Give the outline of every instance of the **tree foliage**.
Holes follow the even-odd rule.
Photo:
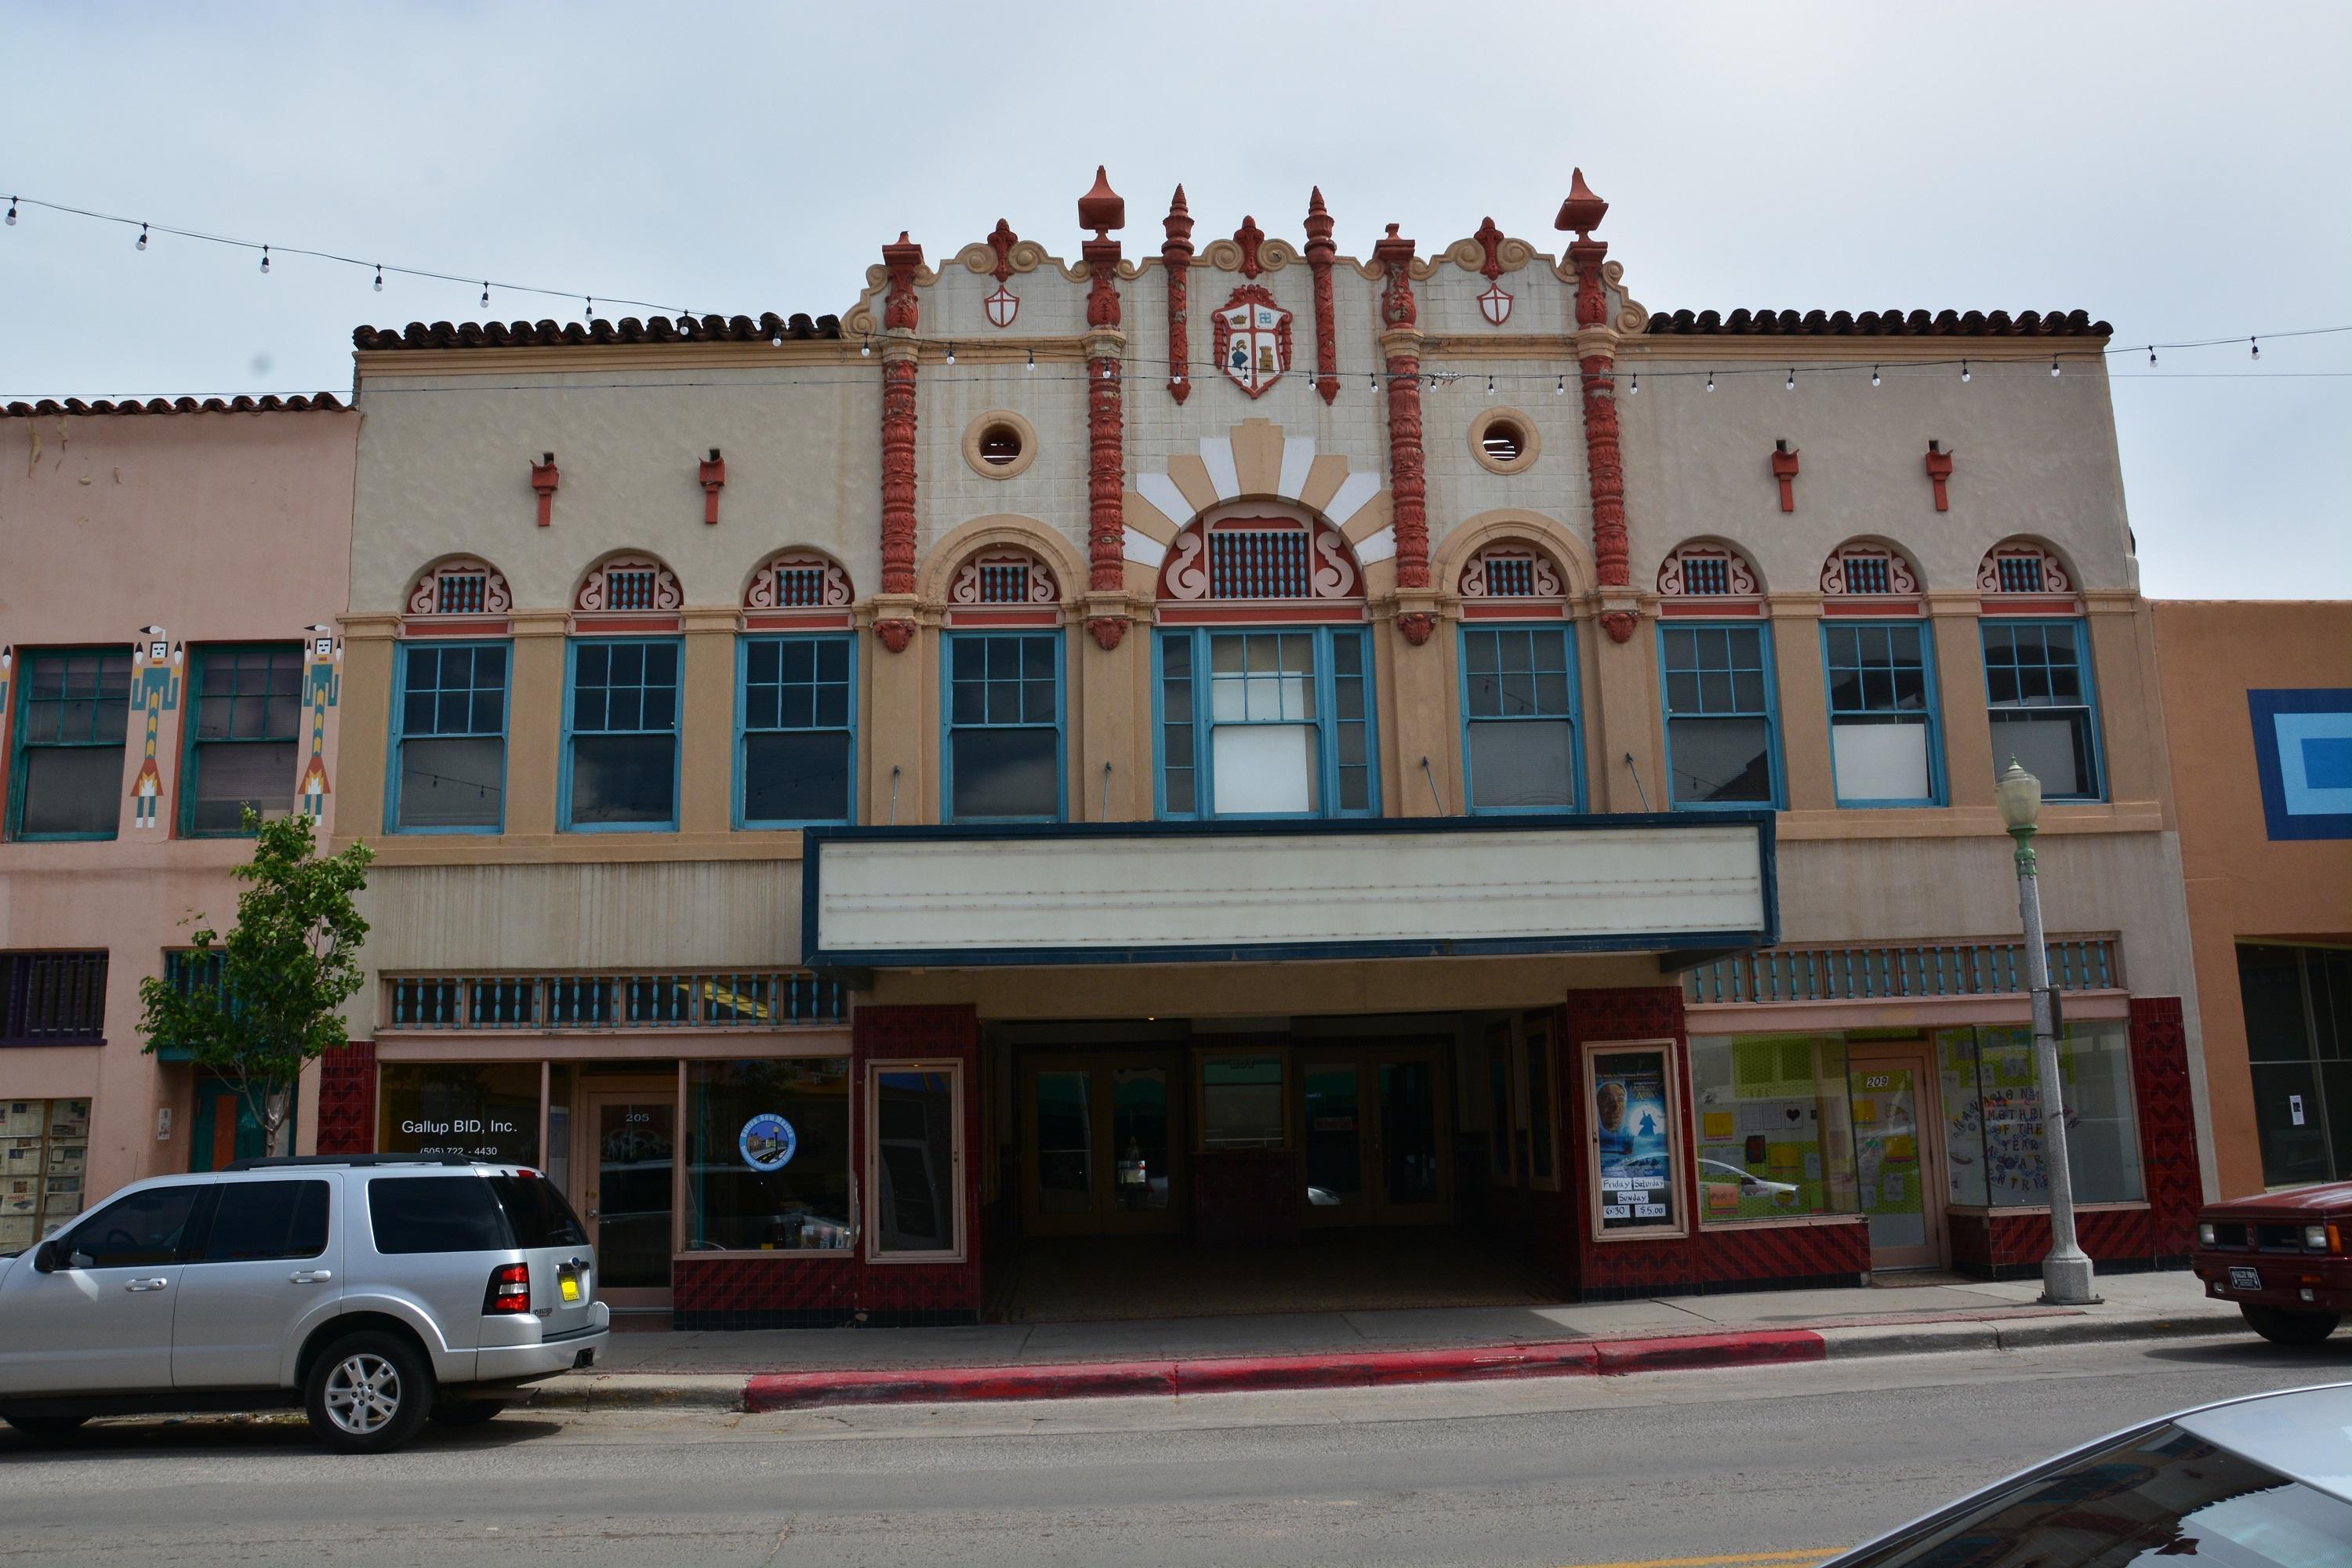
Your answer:
[[[243,819],[255,842],[252,858],[235,873],[248,885],[238,893],[236,920],[225,937],[208,926],[197,930],[179,975],[142,979],[142,1027],[145,1051],[183,1050],[199,1068],[210,1070],[233,1084],[278,1152],[294,1084],[306,1065],[346,1040],[341,1008],[365,983],[358,953],[369,928],[354,906],[373,855],[361,842],[330,857],[317,853],[310,817],[298,814],[265,822],[248,806]]]

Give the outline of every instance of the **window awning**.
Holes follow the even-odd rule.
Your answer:
[[[803,934],[806,962],[817,966],[880,967],[1162,963],[1422,956],[1737,950],[1773,942],[1778,932],[1772,814],[1743,811],[1687,815],[1531,816],[1486,818],[811,828],[804,835]]]

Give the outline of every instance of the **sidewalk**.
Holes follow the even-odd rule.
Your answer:
[[[2242,1324],[2235,1305],[2207,1300],[2193,1274],[2179,1271],[2103,1277],[2101,1304],[2083,1309],[2040,1306],[2038,1279],[1992,1283],[1940,1278],[1936,1283],[1655,1299],[1540,1307],[1330,1312],[954,1328],[614,1333],[593,1369],[536,1384],[532,1403],[566,1408],[657,1405],[755,1411],[830,1404],[1152,1394],[1505,1377],[1591,1374],[2237,1331]]]

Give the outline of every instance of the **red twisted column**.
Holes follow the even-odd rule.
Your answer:
[[[1123,366],[1122,305],[1116,283],[1122,248],[1109,232],[1124,226],[1124,202],[1108,184],[1106,171],[1099,166],[1095,185],[1078,203],[1080,223],[1097,231],[1080,248],[1089,277],[1086,343],[1088,392],[1088,517],[1089,599],[1122,594],[1124,587],[1124,471],[1121,371]],[[1128,626],[1125,616],[1097,613],[1087,616],[1087,631],[1106,652],[1118,647]]]
[[[1629,551],[1613,374],[1615,336],[1607,321],[1606,281],[1602,271],[1608,243],[1590,238],[1607,210],[1607,204],[1589,189],[1579,169],[1573,173],[1571,193],[1563,204],[1555,226],[1578,236],[1566,249],[1576,276],[1577,344],[1595,557],[1599,584],[1603,589],[1631,586]],[[1636,617],[1631,610],[1614,609],[1603,614],[1601,621],[1612,639],[1623,644],[1633,637]]]
[[[1419,372],[1421,338],[1411,274],[1415,242],[1399,236],[1399,226],[1391,223],[1373,250],[1386,275],[1381,303],[1381,345],[1386,365],[1390,454],[1390,486],[1398,588],[1423,590],[1430,586],[1426,489]],[[1398,616],[1399,629],[1415,646],[1424,643],[1434,629],[1434,617],[1418,610]]]
[[[1188,311],[1189,268],[1195,251],[1191,239],[1193,226],[1181,184],[1175,189],[1169,213],[1163,221],[1165,237],[1161,251],[1166,276],[1171,395],[1181,405],[1190,394]]]
[[[915,453],[919,304],[915,292],[915,272],[923,264],[923,250],[902,232],[899,241],[882,247],[888,283],[884,318],[881,496],[881,595],[911,597],[916,591],[917,478]],[[876,620],[876,635],[892,653],[905,650],[917,627],[910,618],[887,617]]]
[[[1311,273],[1317,336],[1318,371],[1316,386],[1328,405],[1335,400],[1340,386],[1337,370],[1338,347],[1336,338],[1331,268],[1336,255],[1332,222],[1318,187],[1312,188],[1306,226],[1307,240],[1304,254]]]

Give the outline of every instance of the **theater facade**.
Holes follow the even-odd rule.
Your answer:
[[[1286,222],[1169,206],[1142,223],[1100,175],[1076,215],[1013,214],[987,234],[890,240],[843,314],[363,328],[355,335],[359,433],[335,832],[373,842],[371,987],[315,1089],[317,1148],[488,1152],[545,1165],[594,1225],[609,1296],[687,1327],[963,1321],[1031,1310],[1042,1279],[1093,1301],[1327,1257],[1389,1279],[1493,1265],[1553,1299],[1852,1281],[1893,1269],[2030,1272],[2049,1228],[2014,879],[1990,784],[2012,754],[2044,780],[2042,862],[2084,1242],[2111,1269],[2182,1260],[2200,1184],[2197,1013],[2149,629],[2124,507],[2099,322],[2076,313],[1653,311],[1598,231],[1608,206],[1578,178],[1543,248],[1486,220],[1433,244],[1307,199]]]

